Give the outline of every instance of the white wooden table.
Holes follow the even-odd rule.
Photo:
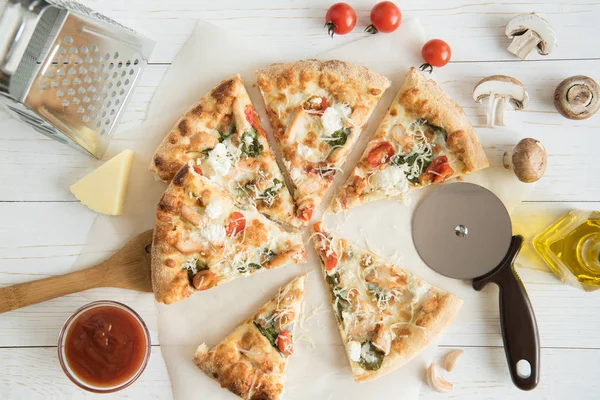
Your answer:
[[[507,145],[516,143],[522,137],[533,136],[543,141],[549,153],[549,166],[545,178],[537,184],[531,198],[517,209],[516,214],[530,217],[523,228],[530,235],[554,217],[572,208],[600,209],[600,169],[597,155],[600,148],[600,116],[579,123],[559,117],[552,105],[552,93],[558,82],[569,75],[584,74],[600,80],[600,4],[591,0],[574,2],[546,0],[484,2],[473,0],[404,0],[399,2],[406,18],[418,17],[428,36],[444,38],[453,48],[452,63],[438,72],[438,78],[478,127],[484,123],[484,108],[470,100],[472,87],[481,77],[498,73],[514,76],[526,84],[532,100],[528,109],[518,114],[510,112],[507,129],[477,129],[480,135],[505,135]],[[466,349],[458,369],[448,377],[456,383],[453,398],[600,398],[600,300],[599,293],[584,293],[562,284],[544,267],[519,268],[536,311],[542,346],[541,385],[531,393],[520,392],[512,386],[506,368],[497,312],[483,311],[482,305],[498,301],[495,287],[466,300],[461,328],[453,326],[441,338],[440,356],[451,348]],[[96,165],[91,159],[32,131],[0,112],[0,285],[8,285],[67,272],[81,248],[95,215],[75,200],[67,188]],[[158,46],[122,121],[121,130],[140,124],[153,92],[198,19],[207,20],[234,32],[269,43],[277,52],[307,57],[364,36],[360,28],[345,37],[329,38],[322,26],[325,10],[332,1],[308,0],[229,0],[211,1],[189,0],[85,0],[87,5],[157,40]],[[0,399],[75,398],[90,396],[70,383],[60,369],[56,354],[57,335],[65,319],[77,308],[97,298],[123,301],[139,311],[149,326],[154,344],[149,366],[137,383],[113,397],[171,398],[170,383],[158,344],[155,309],[151,295],[118,290],[97,289],[0,315]],[[503,37],[504,26],[513,15],[535,11],[546,17],[556,30],[559,46],[551,56],[522,62],[504,50],[509,41]],[[353,0],[361,26],[366,27],[370,8],[376,0]],[[422,391],[422,398],[443,398],[425,386]],[[504,149],[487,148],[488,154],[500,154]]]

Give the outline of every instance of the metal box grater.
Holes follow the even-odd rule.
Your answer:
[[[97,158],[101,158],[106,150],[109,139],[141,73],[154,47],[154,42],[79,3],[59,0],[8,0],[0,16],[0,99],[14,116],[48,137],[86,151]]]

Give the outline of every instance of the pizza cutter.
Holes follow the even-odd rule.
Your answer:
[[[513,266],[514,261],[523,243],[523,236],[512,234],[511,219],[501,200],[488,190],[475,184],[461,182],[442,186],[427,197],[417,206],[412,222],[413,241],[420,256],[427,265],[440,274],[457,279],[472,279],[472,287],[479,292],[489,283],[495,283],[499,288],[499,306],[503,341],[511,377],[515,385],[522,390],[530,390],[536,387],[539,381],[539,340],[537,326],[532,306],[524,286]]]

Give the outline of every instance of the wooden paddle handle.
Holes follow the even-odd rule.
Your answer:
[[[2,288],[0,288],[0,313],[2,313],[35,304],[66,295],[97,287],[102,286],[104,273],[106,268],[102,263],[98,266],[70,273],[63,275],[55,276]]]

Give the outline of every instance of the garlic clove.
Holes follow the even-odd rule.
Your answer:
[[[465,352],[462,350],[455,350],[450,352],[444,357],[443,362],[443,366],[445,370],[449,372],[453,370],[458,360],[462,355]]]
[[[441,372],[436,362],[433,362],[427,370],[427,382],[431,388],[441,393],[450,393],[453,389],[453,384],[448,382],[442,377]]]

